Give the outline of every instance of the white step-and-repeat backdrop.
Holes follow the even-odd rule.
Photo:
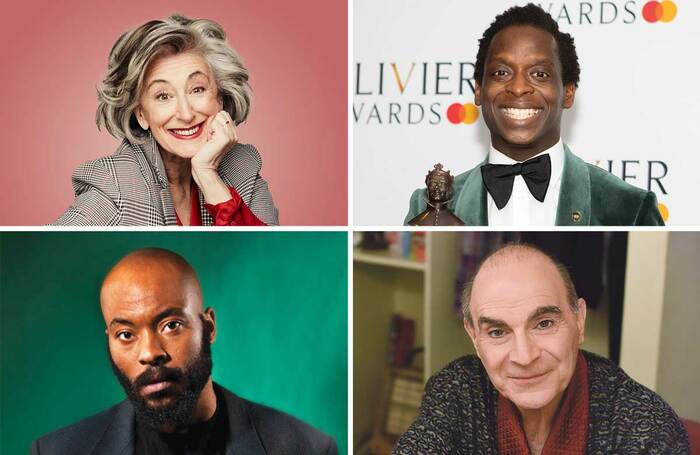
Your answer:
[[[354,0],[354,59],[352,71],[354,142],[354,225],[402,225],[412,190],[422,186],[427,172],[439,161],[455,175],[468,170],[485,158],[490,138],[473,98],[473,69],[479,38],[498,13],[524,1],[408,0]],[[562,30],[574,36],[581,68],[581,79],[573,108],[565,111],[561,136],[578,156],[607,170],[630,183],[655,192],[668,225],[700,225],[700,205],[698,201],[700,170],[700,0],[652,1],[612,0],[608,1],[558,1],[536,2],[557,20]]]

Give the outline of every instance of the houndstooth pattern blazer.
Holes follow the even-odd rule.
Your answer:
[[[152,226],[177,225],[177,220],[163,161],[152,136],[150,141],[143,145],[136,145],[124,140],[113,155],[86,162],[77,168],[72,175],[72,183],[76,198],[70,207],[52,224],[58,226]],[[219,174],[226,185],[234,187],[245,203],[260,220],[269,225],[278,225],[278,211],[274,205],[267,183],[259,174],[262,164],[258,151],[250,144],[236,144],[224,157],[219,167]],[[204,226],[211,226],[213,221],[205,207],[201,190],[199,194],[201,219]]]

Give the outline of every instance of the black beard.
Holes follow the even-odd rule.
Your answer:
[[[135,409],[137,420],[155,429],[160,429],[167,426],[178,428],[191,424],[192,416],[201,393],[211,375],[212,366],[210,332],[208,325],[204,324],[199,354],[182,369],[159,366],[150,367],[132,382],[126,375],[114,362],[110,353],[110,361],[113,371]],[[154,408],[150,406],[139,392],[142,387],[152,382],[156,378],[166,381],[171,381],[175,385],[160,391],[149,394],[149,398],[156,399],[168,397],[172,397],[171,404]]]

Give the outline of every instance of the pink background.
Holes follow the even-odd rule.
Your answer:
[[[347,225],[347,2],[337,0],[239,0],[217,1],[150,0],[136,1],[21,1],[7,3],[3,9],[4,24],[0,29],[0,49],[3,61],[0,73],[0,120],[3,142],[0,154],[0,225],[40,225],[54,221],[74,199],[70,179],[72,171],[82,162],[113,153],[119,142],[105,131],[99,132],[95,126],[96,88],[105,73],[108,55],[113,44],[122,33],[151,19],[162,19],[177,11],[191,17],[212,19],[222,25],[233,48],[239,52],[250,72],[253,95],[251,113],[246,123],[238,128],[241,142],[255,144],[263,158],[262,175],[268,182],[283,225]]]

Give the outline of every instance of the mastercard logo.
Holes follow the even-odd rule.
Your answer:
[[[459,103],[454,103],[447,108],[447,118],[450,123],[455,124],[472,124],[478,119],[479,113],[477,106],[472,103],[461,104]]]
[[[672,21],[676,16],[677,12],[677,8],[674,2],[670,1],[649,1],[644,6],[642,10],[642,15],[645,20],[650,23],[661,22],[667,23]]]

